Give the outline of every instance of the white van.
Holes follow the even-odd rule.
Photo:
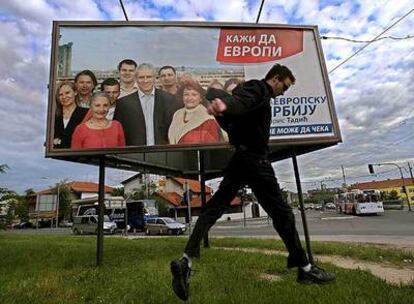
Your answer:
[[[92,233],[93,234],[97,234],[98,228],[98,215],[83,215],[81,216],[75,216],[73,221],[72,232],[77,235],[82,234]],[[116,232],[117,226],[115,222],[111,221],[107,215],[104,215],[104,220],[103,227],[104,233],[108,233],[112,234]]]
[[[185,225],[167,217],[154,217],[156,218],[151,218],[147,219],[146,224],[145,231],[146,235],[157,234],[168,234],[172,235],[172,234],[176,235],[183,234],[186,230],[186,225]]]

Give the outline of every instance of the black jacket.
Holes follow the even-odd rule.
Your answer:
[[[64,128],[63,118],[62,115],[58,115],[55,117],[54,134],[54,139],[59,139],[60,143],[54,145],[54,148],[59,149],[67,149],[71,147],[71,143],[72,135],[75,129],[83,120],[89,109],[82,108],[80,107],[76,107],[71,116],[66,128]]]
[[[270,99],[272,98],[272,88],[263,80],[251,80],[237,86],[232,92],[232,96],[221,90],[210,88],[207,92],[207,99],[212,100],[215,98],[220,98],[226,103],[227,109],[222,116],[217,116],[216,118],[221,127],[228,133],[230,143],[236,147],[242,147],[254,153],[265,154],[268,152],[268,143],[270,135],[271,113]]]
[[[118,121],[122,124],[125,135],[126,143],[127,146],[139,146],[146,145],[146,133],[145,120],[139,97],[138,92],[120,98],[117,102],[113,119]],[[158,89],[155,89],[154,102],[154,137],[156,145],[163,144],[168,144],[168,130],[171,123],[172,117],[176,110],[182,107],[182,103],[177,100],[175,96]]]

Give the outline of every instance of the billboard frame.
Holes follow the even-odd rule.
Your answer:
[[[269,141],[269,148],[279,148],[294,147],[298,154],[302,154],[336,144],[342,142],[341,134],[334,104],[324,57],[318,29],[317,25],[294,25],[218,22],[197,22],[155,21],[53,21],[51,58],[48,108],[47,119],[47,127],[45,157],[60,158],[74,161],[75,156],[101,156],[119,154],[160,152],[179,151],[223,150],[229,150],[231,146],[229,143],[224,144],[170,145],[146,146],[130,146],[111,148],[102,148],[82,150],[66,149],[54,149],[52,143],[53,143],[52,130],[54,124],[55,90],[57,78],[57,69],[60,29],[62,27],[103,27],[164,26],[214,28],[275,28],[312,31],[315,41],[317,53],[325,91],[327,96],[327,100],[330,116],[333,126],[333,136],[318,136],[305,138],[275,139]],[[286,154],[286,158],[292,156]]]

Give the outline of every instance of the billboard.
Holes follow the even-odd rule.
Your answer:
[[[224,149],[229,147],[227,134],[206,110],[208,102],[204,97],[209,86],[230,92],[235,86],[251,79],[263,79],[269,69],[276,63],[286,65],[296,77],[296,83],[286,93],[271,100],[271,113],[270,146],[337,143],[341,137],[316,26],[302,26],[214,23],[142,22],[82,22],[54,21],[47,131],[46,156],[114,154],[136,152],[182,150]]]

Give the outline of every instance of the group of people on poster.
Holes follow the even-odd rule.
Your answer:
[[[100,85],[100,89],[95,92],[98,82],[93,72],[89,70],[83,70],[76,75],[74,81],[62,81],[58,84],[56,94],[56,109],[53,145],[55,149],[109,148],[113,147],[189,144],[222,143],[228,141],[226,132],[220,128],[214,117],[207,113],[206,106],[205,91],[197,80],[190,74],[183,74],[179,79],[174,66],[163,66],[157,72],[153,65],[148,63],[137,64],[134,60],[124,59],[118,64],[119,80],[112,78],[105,79]],[[230,92],[242,81],[236,78],[230,78],[223,84],[216,80],[211,81],[209,86]],[[156,79],[158,75],[160,85],[156,88]]]

